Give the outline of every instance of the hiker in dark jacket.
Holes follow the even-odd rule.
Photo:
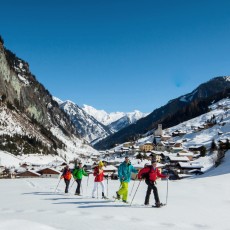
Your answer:
[[[140,170],[138,174],[138,179],[142,180],[142,177],[145,177],[145,181],[148,186],[145,199],[145,205],[149,205],[149,201],[151,192],[153,190],[155,201],[155,205],[156,207],[160,207],[161,205],[159,197],[157,188],[155,184],[158,177],[159,178],[168,178],[168,175],[164,175],[160,173],[159,169],[157,167],[157,162],[154,160],[153,160],[151,165],[149,166],[147,166]]]
[[[88,175],[85,171],[83,167],[81,161],[78,166],[75,168],[73,172],[73,176],[77,183],[77,187],[76,190],[75,195],[80,195],[80,190],[82,178],[84,176],[88,176]]]
[[[61,178],[61,179],[65,178],[64,179],[66,185],[65,189],[65,193],[69,193],[68,192],[70,181],[72,177],[71,171],[68,165],[65,166],[67,167],[65,167],[62,175]]]

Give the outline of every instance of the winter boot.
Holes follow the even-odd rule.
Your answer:
[[[119,201],[121,197],[120,196],[117,191],[116,193],[117,197],[116,197]]]
[[[102,192],[102,199],[107,199],[107,198],[104,194],[104,192]]]
[[[161,208],[161,203],[160,202],[156,202],[155,205],[155,206],[159,208],[160,206]]]

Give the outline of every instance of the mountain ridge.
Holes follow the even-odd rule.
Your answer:
[[[166,128],[177,124],[186,120],[194,117],[206,112],[208,108],[210,101],[223,98],[230,93],[230,76],[223,76],[221,77],[216,77],[200,85],[190,93],[186,94],[174,99],[170,100],[168,103],[161,107],[156,109],[151,113],[145,117],[136,122],[136,124],[132,124],[109,137],[97,143],[94,147],[101,150],[108,149],[114,147],[114,145],[126,142],[127,141],[132,141],[138,138],[142,135],[152,130],[156,129],[159,123],[163,124],[163,127]]]

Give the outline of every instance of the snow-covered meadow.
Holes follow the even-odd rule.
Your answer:
[[[58,183],[58,179],[44,179],[40,178],[34,179],[4,179],[0,180],[0,230],[23,229],[44,230],[63,229],[67,230],[78,229],[112,229],[110,230],[144,229],[148,228],[161,230],[172,229],[179,230],[192,229],[196,230],[201,229],[230,230],[229,216],[230,198],[230,166],[230,152],[227,152],[224,162],[218,167],[210,170],[203,175],[192,178],[176,181],[168,181],[168,198],[167,206],[160,208],[153,208],[143,206],[146,189],[145,183],[141,182],[132,206],[110,200],[104,200],[100,199],[100,187],[99,190],[99,199],[92,199],[91,194],[93,183],[93,179],[92,174],[89,178],[88,188],[87,185],[87,176],[83,180],[83,197],[73,195],[76,185],[72,186],[69,195],[63,194],[64,188],[64,181],[61,182],[56,193],[54,192]],[[167,187],[167,181],[159,181],[157,184],[161,202],[166,203]],[[109,188],[108,190],[110,199],[114,195],[119,186],[119,181],[113,180],[108,181]],[[133,193],[136,191],[139,181],[135,181]],[[132,180],[129,186],[131,191],[134,182]],[[132,195],[128,198],[131,202]],[[154,203],[152,196],[150,201]]]

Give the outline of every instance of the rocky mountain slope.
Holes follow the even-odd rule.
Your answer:
[[[53,100],[51,95],[47,89],[41,84],[36,79],[29,69],[29,64],[19,58],[9,50],[4,47],[3,39],[0,39],[0,149],[14,153],[15,155],[25,153],[33,153],[54,154],[61,155],[72,158],[77,154],[82,151],[82,147],[83,143],[80,139],[80,135],[65,113],[60,109],[58,103]],[[91,148],[85,146],[86,153],[96,151]]]

